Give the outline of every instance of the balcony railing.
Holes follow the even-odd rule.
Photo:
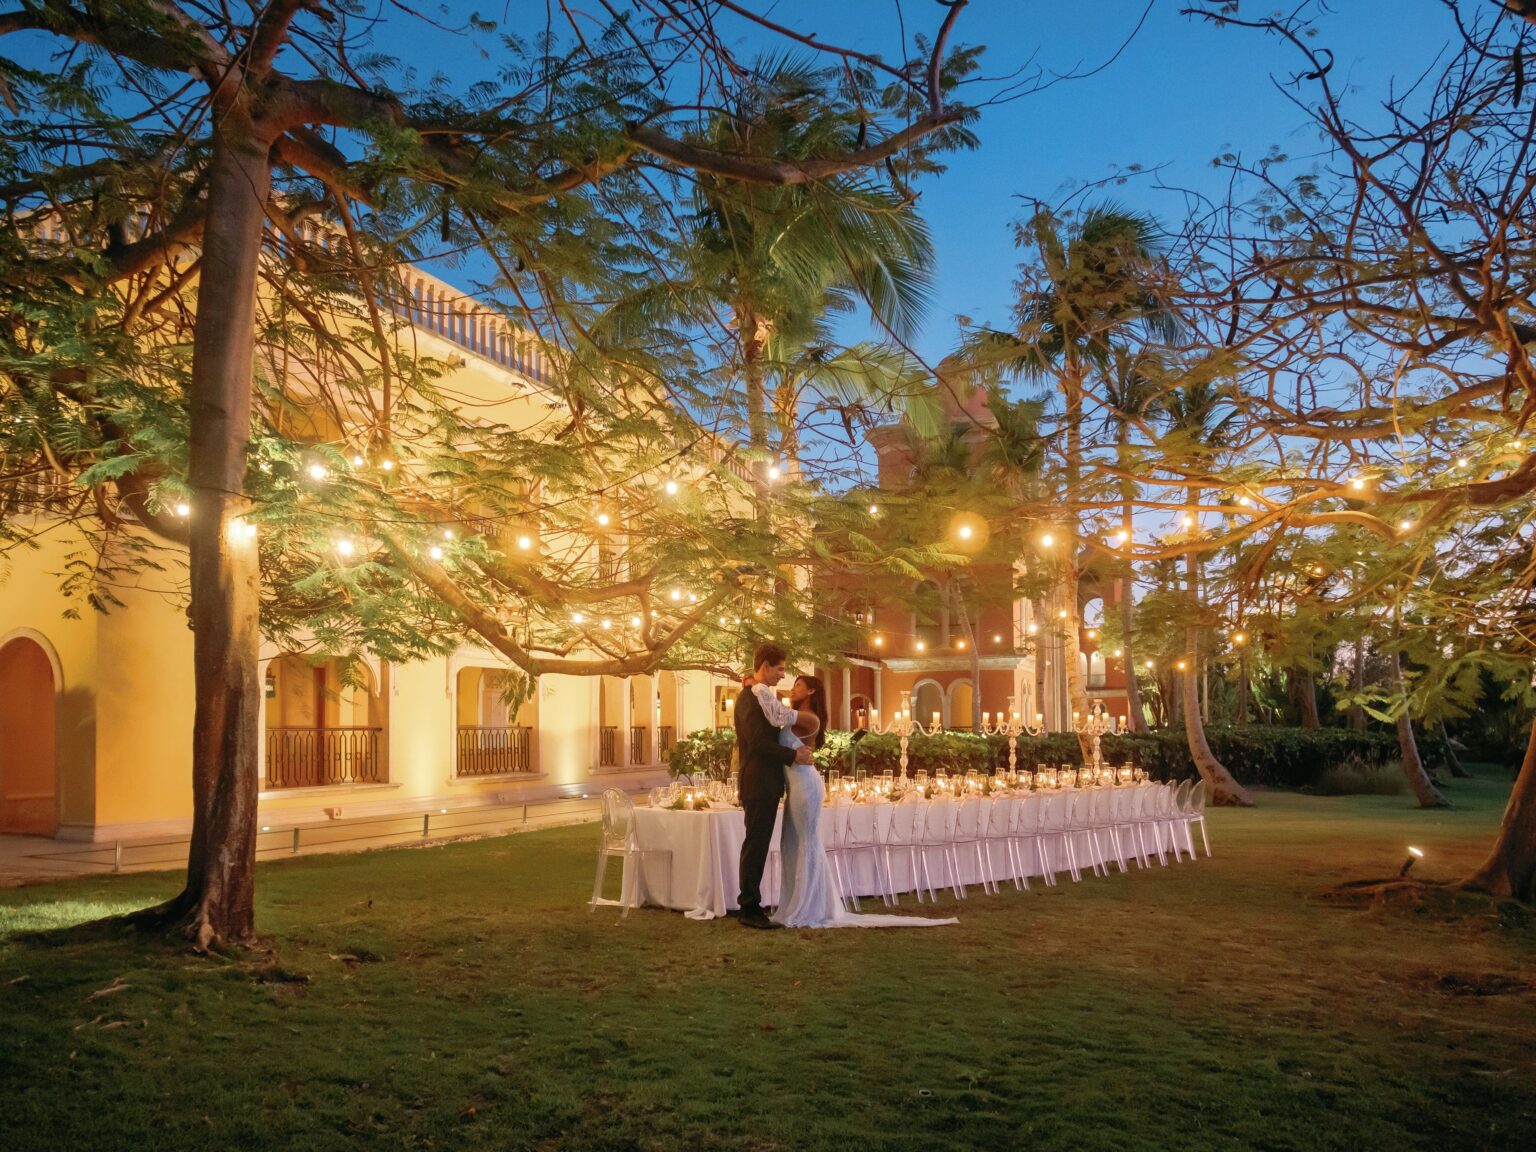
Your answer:
[[[528,726],[459,726],[457,730],[457,748],[456,775],[460,777],[486,776],[533,771],[532,746],[532,728]]]
[[[379,783],[385,780],[380,749],[381,727],[350,726],[318,728],[279,727],[266,729],[266,788],[276,789],[359,783]]]
[[[619,752],[620,748],[618,739],[619,731],[618,726],[601,726],[600,734],[599,767],[615,767],[620,766]]]
[[[658,759],[664,761],[667,757],[674,744],[673,725],[660,725],[658,729]]]
[[[648,745],[648,727],[633,724],[630,728],[630,764],[639,765],[648,763],[647,751]]]

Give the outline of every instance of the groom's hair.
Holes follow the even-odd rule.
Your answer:
[[[774,665],[785,663],[787,659],[787,654],[783,648],[773,643],[763,643],[756,648],[753,659],[753,671],[765,664]]]

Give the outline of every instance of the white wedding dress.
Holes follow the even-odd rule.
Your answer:
[[[927,927],[959,923],[955,918],[935,919],[894,915],[848,913],[836,893],[820,826],[825,790],[821,774],[815,766],[792,763],[785,769],[787,789],[781,825],[780,848],[782,873],[779,903],[771,919],[786,927],[809,928],[879,927]],[[780,740],[785,746],[798,747],[803,743],[789,728],[800,718],[795,710],[781,703],[768,686],[756,685],[753,690],[770,722],[781,729]]]

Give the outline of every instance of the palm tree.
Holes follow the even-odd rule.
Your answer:
[[[701,173],[696,183],[691,257],[698,290],[729,310],[736,333],[759,500],[765,495],[769,454],[768,384],[778,376],[776,406],[783,450],[795,451],[795,410],[808,367],[834,343],[827,319],[853,311],[862,299],[878,323],[900,338],[913,332],[930,298],[933,252],[928,230],[907,195],[859,175],[797,185],[765,187]],[[706,134],[712,148],[770,147],[788,160],[815,158],[833,144],[850,144],[860,128],[849,118],[827,114],[824,101],[810,98],[829,81],[826,72],[788,55],[760,62],[755,69],[760,78],[744,98],[752,104],[714,117]],[[906,383],[909,373],[888,363],[871,364],[856,357],[842,363],[841,388],[857,381],[868,394],[879,395],[883,384]]]
[[[1251,806],[1253,801],[1209,747],[1199,700],[1201,612],[1199,553],[1194,546],[1200,536],[1199,478],[1206,475],[1225,431],[1237,416],[1230,404],[1232,391],[1197,377],[1170,393],[1162,402],[1169,432],[1161,442],[1166,456],[1176,463],[1182,456],[1187,479],[1185,523],[1191,547],[1185,552],[1185,574],[1188,615],[1185,630],[1185,652],[1180,683],[1186,737],[1195,766],[1212,790],[1212,802]]]
[[[1025,269],[1025,282],[1015,309],[1015,331],[980,330],[973,336],[968,350],[975,363],[995,365],[1016,376],[1053,379],[1063,397],[1065,442],[1063,469],[1066,545],[1056,556],[1056,570],[1064,600],[1072,614],[1064,629],[1063,655],[1073,709],[1086,716],[1089,704],[1080,662],[1078,621],[1081,478],[1085,461],[1082,422],[1084,397],[1089,374],[1105,375],[1112,366],[1115,347],[1136,334],[1169,342],[1177,336],[1178,322],[1155,283],[1160,230],[1150,218],[1108,203],[1087,208],[1078,219],[1067,224],[1048,210],[1040,210],[1020,231],[1020,242],[1035,247],[1038,263]],[[1089,755],[1089,740],[1081,739],[1083,754]]]

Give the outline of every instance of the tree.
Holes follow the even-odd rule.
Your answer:
[[[357,302],[356,327],[297,339],[371,418],[357,455],[384,471],[422,475],[396,438],[395,419],[430,428],[433,416],[400,404],[401,369],[418,396],[431,393],[431,378],[398,352],[379,306],[390,294],[387,272],[439,220],[444,240],[478,245],[498,267],[500,296],[562,340],[570,430],[612,491],[614,459],[582,424],[613,384],[665,396],[655,361],[604,342],[597,291],[653,265],[654,250],[624,227],[638,219],[651,239],[668,207],[656,184],[693,170],[764,185],[802,185],[891,161],[941,140],[966,114],[943,105],[948,36],[964,4],[950,5],[930,52],[907,68],[832,48],[856,82],[814,94],[839,110],[839,131],[814,152],[792,157],[722,150],[682,126],[663,79],[676,68],[719,78],[727,106],[758,78],[732,61],[709,5],[671,5],[649,41],[635,30],[652,12],[642,3],[596,32],[573,21],[566,42],[502,40],[509,63],[499,84],[418,92],[387,63],[356,51],[367,38],[344,9],[292,0],[218,13],[159,0],[83,7],[47,1],[0,14],[0,29],[90,48],[84,59],[59,75],[7,62],[8,102],[27,111],[8,127],[9,244],[38,269],[90,302],[111,330],[65,330],[54,315],[40,323],[20,285],[11,285],[7,400],[64,408],[93,430],[95,463],[73,470],[92,490],[115,489],[140,526],[189,547],[197,693],[192,847],[185,891],[145,919],[180,926],[201,948],[241,942],[253,934],[260,566],[292,563],[274,552],[294,541],[260,539],[266,492],[250,447],[257,348],[264,259],[283,241],[288,257],[313,267],[308,287]],[[499,593],[546,609],[627,595],[644,602],[665,568],[605,589],[514,572],[491,547],[466,547],[454,560],[495,570],[493,580],[461,579],[426,546],[442,507],[393,497],[395,476],[377,476],[345,496],[414,515],[371,519],[376,544],[365,565],[295,584],[320,620],[343,619],[337,591],[368,592],[374,602],[400,588],[435,626],[421,644],[441,643],[449,625],[473,631],[532,676],[549,669],[639,671],[656,664],[706,615],[751,592],[741,566],[724,565],[708,539],[692,539],[697,562],[712,552],[718,581],[659,628],[642,612],[639,643],[617,654],[572,656],[589,638],[579,631],[543,649],[492,607]],[[183,438],[151,452],[105,410],[99,371],[68,360],[123,365],[165,308],[191,326]],[[6,455],[29,470],[50,451],[32,424]],[[163,504],[163,489],[182,487],[194,513],[181,523]],[[352,634],[401,635],[375,615],[347,625]],[[278,289],[282,304],[323,328],[305,297]],[[358,327],[371,332],[370,362],[346,353]],[[306,240],[303,221],[325,217],[324,242]],[[890,128],[868,96],[909,118]],[[475,19],[469,30],[484,37],[494,28]],[[632,413],[610,417],[632,433]]]

